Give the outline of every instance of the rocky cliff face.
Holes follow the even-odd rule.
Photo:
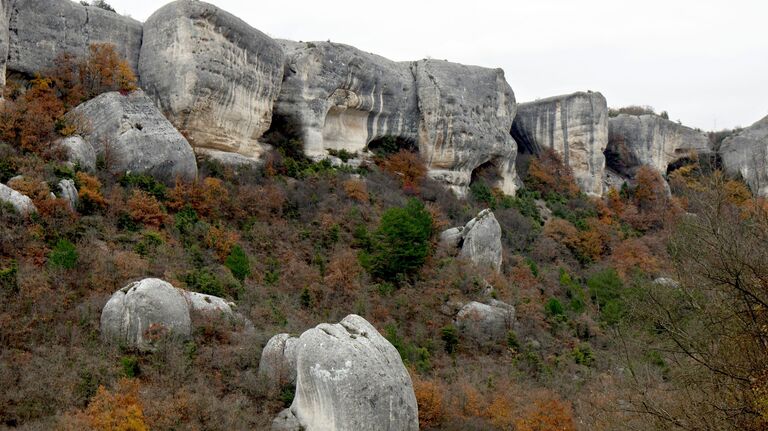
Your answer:
[[[95,7],[84,6],[69,0],[16,0],[10,8],[9,39],[9,47],[7,65],[8,70],[31,75],[53,67],[55,58],[66,51],[80,57],[86,57],[91,43],[111,43],[115,45],[118,52],[125,57],[134,70],[138,70],[139,54],[142,42],[142,24],[130,18]],[[4,43],[0,40],[0,55]],[[10,0],[5,0],[3,6],[7,5]]]
[[[581,189],[586,193],[594,195],[602,195],[605,164],[604,151],[608,144],[608,112],[606,100],[601,93],[587,92],[578,92],[572,94],[557,96],[532,102],[519,104],[512,128],[512,135],[520,149],[529,154],[538,154],[545,148],[550,148],[556,151],[571,168],[575,178]]]
[[[720,154],[725,171],[730,175],[741,176],[749,186],[753,193],[762,196],[768,196],[768,115],[751,126],[743,130],[735,136],[730,137],[723,141],[720,148]]]
[[[12,0],[0,0],[0,86],[5,86],[6,78],[6,64],[8,59],[10,39],[9,23],[10,19],[10,8]]]
[[[279,92],[283,71],[283,51],[275,41],[238,18],[210,4],[189,0],[179,0],[163,7],[153,14],[144,25],[144,42],[142,46],[140,63],[141,85],[174,125],[187,136],[193,147],[231,152],[255,158],[259,156],[263,149],[258,140],[270,126],[273,104]]]
[[[665,174],[669,164],[689,156],[693,152],[700,154],[712,152],[708,137],[703,133],[655,115],[634,115],[622,114],[609,120],[609,142],[606,152],[606,161],[611,168],[623,175],[632,176],[639,166],[646,165],[650,166]]]
[[[499,178],[497,186],[508,194],[514,194],[519,185],[514,163],[517,152],[517,147],[509,132],[516,112],[516,104],[514,94],[506,81],[502,70],[463,65],[444,61],[422,60],[412,64],[417,87],[420,118],[419,127],[419,140],[420,150],[432,177],[447,182],[461,195],[469,185],[473,170],[488,162],[495,167]]]

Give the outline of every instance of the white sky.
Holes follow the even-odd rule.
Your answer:
[[[632,104],[651,105],[658,111],[667,110],[672,120],[680,120],[687,125],[709,130],[749,125],[768,114],[768,0],[517,0],[499,1],[405,0],[369,1],[329,0],[285,0],[281,1],[214,0],[209,1],[273,37],[305,41],[326,40],[343,43],[396,60],[414,60],[427,57],[483,66],[503,68],[519,102],[582,90],[600,91],[606,96],[609,106],[616,107]],[[117,11],[144,21],[167,0],[107,0]]]

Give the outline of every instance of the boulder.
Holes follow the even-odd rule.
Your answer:
[[[85,119],[90,123],[91,133],[84,138],[95,149],[96,153],[104,158],[109,170],[115,174],[130,172],[150,175],[167,184],[173,184],[177,178],[187,181],[195,180],[197,173],[195,154],[187,141],[159,111],[148,97],[140,89],[126,95],[116,92],[105,93],[76,107],[68,115],[75,115]]]
[[[467,191],[473,172],[479,168],[488,167],[494,171],[497,178],[495,185],[507,194],[514,195],[520,183],[515,168],[517,145],[509,133],[516,113],[515,97],[501,69],[490,69],[435,60],[421,60],[411,64],[412,73],[415,78],[418,97],[419,127],[419,146],[421,154],[428,168],[430,177],[446,182],[461,196]]]
[[[179,0],[161,7],[145,22],[139,67],[142,86],[175,126],[184,133],[195,148],[205,148],[241,154],[256,159],[264,149],[258,140],[270,126],[273,104],[280,90],[284,55],[278,43],[233,15],[205,2],[190,0]]]
[[[0,0],[0,88],[5,87],[6,77],[6,66],[9,54],[10,34],[9,28],[10,22],[10,7],[13,0]],[[0,99],[2,99],[2,94],[0,94]]]
[[[529,154],[539,154],[544,148],[550,148],[557,152],[572,170],[577,183],[585,193],[600,196],[603,192],[603,178],[605,166],[605,158],[603,153],[608,144],[608,110],[606,100],[602,94],[593,92],[578,92],[519,104],[512,128],[512,135],[520,149]]]
[[[661,173],[665,174],[669,165],[679,160],[690,157],[692,153],[701,154],[708,153],[712,151],[708,137],[703,133],[655,115],[637,115],[622,114],[609,119],[609,142],[605,153],[607,165],[620,174],[631,177],[640,166],[647,165],[654,168]]]
[[[235,304],[218,297],[179,289],[167,282],[156,278],[147,278],[128,285],[114,293],[102,310],[100,326],[103,339],[120,343],[126,346],[151,351],[157,338],[168,336],[183,338],[190,336],[193,328],[192,313],[210,314],[214,317],[224,317],[241,320],[247,325],[250,323],[233,311]]]
[[[0,184],[0,202],[11,205],[19,214],[26,216],[37,212],[35,205],[29,197],[3,184]]]
[[[514,307],[503,302],[491,299],[488,304],[485,304],[473,301],[463,306],[456,315],[455,324],[464,337],[478,344],[493,343],[506,339],[508,332],[512,329],[515,319],[515,311]]]
[[[144,350],[151,350],[156,336],[167,335],[185,338],[190,336],[192,328],[189,306],[183,291],[162,280],[154,278],[148,278],[140,281],[131,283],[114,293],[102,310],[100,326],[102,337],[106,340],[115,341],[130,347],[134,347]]]
[[[439,238],[439,244],[444,247],[451,248],[456,248],[460,246],[463,239],[462,234],[464,227],[455,227],[447,229],[440,233]]]
[[[282,333],[274,336],[270,339],[262,351],[259,366],[259,376],[267,380],[273,388],[279,388],[286,384],[294,384],[296,380],[296,364],[297,348],[299,339],[288,334]]]
[[[462,231],[462,238],[460,256],[468,259],[478,266],[489,267],[493,268],[497,272],[501,271],[502,258],[501,227],[490,209],[486,209],[482,211],[473,219],[465,225]]]
[[[92,145],[87,142],[80,136],[75,135],[62,139],[59,143],[66,153],[67,159],[71,164],[78,164],[84,170],[92,172],[96,170],[96,153]]]
[[[54,61],[60,54],[67,52],[82,58],[86,57],[89,51],[89,46],[94,43],[110,43],[116,45],[116,51],[124,57],[132,67],[134,71],[138,70],[139,54],[142,43],[142,24],[135,20],[97,7],[85,6],[70,0],[15,0],[10,13],[10,32],[7,70],[32,75],[54,67]],[[4,5],[10,2],[5,0]]]
[[[724,140],[721,145],[719,152],[725,172],[731,175],[743,178],[754,194],[764,197],[768,196],[768,115],[751,126]]]
[[[73,180],[69,179],[64,179],[58,182],[58,188],[60,192],[60,196],[68,202],[70,208],[73,210],[77,207],[78,199],[78,191]]]
[[[350,314],[338,324],[322,324],[303,333],[298,340],[296,365],[297,373],[295,398],[290,408],[280,414],[273,423],[273,430],[303,429],[309,431],[327,430],[348,431],[391,430],[418,430],[418,409],[411,379],[397,351],[373,326],[360,316]]]
[[[417,140],[418,113],[416,88],[408,63],[400,63],[341,44],[328,42],[294,42],[280,40],[286,54],[284,79],[279,97],[275,106],[275,116],[281,121],[274,126],[285,128],[284,133],[297,135],[303,142],[305,154],[315,159],[327,157],[329,150],[345,150],[351,153],[360,153],[367,150],[369,144],[380,138],[391,137],[413,142]]]

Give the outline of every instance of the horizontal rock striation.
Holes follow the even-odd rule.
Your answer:
[[[166,5],[154,13],[144,24],[143,42],[139,67],[142,87],[157,104],[170,121],[186,136],[193,147],[238,153],[255,159],[265,150],[258,140],[270,126],[273,104],[280,90],[284,55],[278,43],[238,18],[210,4],[191,0],[179,0]]]
[[[134,71],[138,71],[139,55],[142,43],[142,24],[135,20],[97,7],[85,6],[71,0],[15,0],[9,10],[9,49],[7,59],[7,70],[30,75],[53,68],[55,59],[61,54],[67,52],[83,58],[88,54],[90,45],[94,43],[110,43],[116,45],[116,51],[126,58]],[[0,55],[3,46],[0,41]],[[4,5],[10,2],[5,0]]]
[[[768,115],[757,122],[733,136],[727,138],[722,142],[719,152],[724,169],[727,173],[743,178],[754,194],[764,197],[768,195]]]
[[[571,169],[578,184],[583,192],[594,195],[602,195],[605,164],[604,151],[608,144],[608,111],[606,99],[602,94],[594,92],[579,92],[570,94],[552,97],[531,102],[519,104],[512,128],[512,135],[522,153],[539,154],[544,148],[550,148],[557,152]]]

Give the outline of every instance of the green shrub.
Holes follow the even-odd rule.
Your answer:
[[[545,311],[548,316],[557,318],[560,317],[564,317],[564,309],[562,303],[556,298],[550,298],[545,305]]]
[[[507,346],[512,349],[517,351],[521,348],[520,347],[519,341],[515,332],[513,331],[508,331],[507,336]]]
[[[135,378],[140,374],[139,359],[133,356],[128,356],[121,358],[121,363],[123,371],[124,376],[128,378]]]
[[[149,255],[154,254],[159,246],[161,246],[164,242],[162,235],[158,232],[154,231],[145,231],[142,236],[142,239],[138,242],[134,248],[134,251],[138,254],[145,257]]]
[[[399,336],[397,326],[393,324],[389,324],[385,326],[385,337],[398,351],[403,361],[406,365],[413,365],[421,372],[428,372],[431,368],[431,363],[430,361],[431,355],[428,349],[406,341]]]
[[[166,194],[166,186],[156,180],[153,176],[146,174],[139,174],[127,173],[119,179],[119,184],[127,188],[137,188],[146,192],[159,200],[164,199]]]
[[[590,346],[586,343],[575,347],[572,351],[572,356],[577,364],[583,365],[588,367],[592,365],[594,361],[594,354]]]
[[[453,325],[449,325],[441,328],[441,338],[444,343],[444,347],[446,352],[452,355],[456,350],[459,341],[457,328]]]
[[[249,259],[245,252],[239,245],[235,245],[228,256],[225,261],[225,266],[231,271],[233,276],[242,283],[251,273]]]
[[[373,276],[388,281],[395,281],[402,275],[412,274],[422,266],[430,250],[429,240],[432,234],[432,218],[422,202],[416,199],[410,199],[405,207],[395,207],[389,209],[383,214],[379,228],[374,235],[372,253],[361,256],[361,263],[368,268]]]
[[[600,308],[601,319],[610,324],[614,324],[618,323],[625,313],[624,301],[622,299],[622,295],[624,288],[622,281],[617,272],[613,268],[609,268],[594,274],[587,279],[587,284],[592,298]]]
[[[195,224],[199,221],[199,217],[197,213],[193,207],[189,205],[185,205],[175,216],[175,227],[183,236],[191,232]]]
[[[311,306],[312,300],[311,294],[308,288],[305,287],[302,291],[301,295],[300,296],[300,303],[303,308],[307,309]]]
[[[12,261],[10,267],[0,269],[0,293],[4,295],[13,295],[19,292],[18,278],[18,265],[16,261]]]
[[[53,267],[65,269],[74,269],[77,265],[79,257],[78,253],[74,244],[64,239],[60,239],[51,251],[48,257],[48,263]]]
[[[206,269],[196,269],[186,274],[182,279],[186,283],[187,289],[196,292],[221,297],[225,296],[225,291],[223,283],[212,273]]]

